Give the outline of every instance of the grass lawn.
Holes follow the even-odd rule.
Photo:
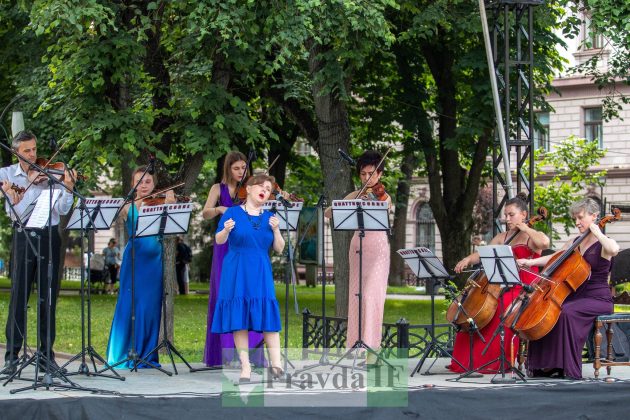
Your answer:
[[[175,345],[191,363],[201,361],[206,338],[207,295],[192,294],[176,297],[175,312]],[[57,314],[57,334],[55,350],[73,354],[80,352],[81,338],[80,297],[60,295],[58,303]],[[92,345],[102,356],[105,352],[111,323],[117,296],[113,295],[92,295]],[[302,332],[302,311],[306,308],[316,314],[321,314],[321,288],[308,288],[304,286],[298,286],[297,290],[300,315],[294,312],[292,294],[289,301],[289,347],[300,347]],[[413,324],[430,323],[430,301],[408,300],[387,300],[385,308],[385,322],[394,322],[403,317]],[[32,295],[29,313],[29,342],[35,344],[35,301]],[[8,311],[9,291],[2,291],[0,295],[0,322],[5,325]],[[327,314],[334,314],[334,290],[329,286],[326,298]],[[436,303],[436,322],[443,322],[446,302],[439,299]],[[276,292],[281,308],[282,315],[284,318],[284,286],[276,285]],[[69,283],[70,288],[74,288],[79,282],[63,282],[63,288]],[[0,279],[0,287],[8,286],[5,279]],[[207,289],[207,284],[199,284],[200,289]],[[280,334],[283,340],[284,332]]]

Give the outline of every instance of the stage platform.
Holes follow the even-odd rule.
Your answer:
[[[141,369],[137,372],[117,370],[126,380],[76,375],[68,377],[84,390],[63,389],[56,386],[11,394],[10,391],[31,385],[34,371],[30,366],[22,374],[23,380],[15,380],[0,389],[0,419],[169,419],[221,418],[228,420],[254,417],[259,418],[358,418],[365,419],[420,418],[432,419],[460,417],[468,419],[505,418],[558,418],[611,419],[626,416],[630,391],[630,367],[614,367],[610,378],[602,368],[600,381],[594,379],[592,365],[583,365],[584,381],[533,378],[511,384],[492,384],[493,375],[454,381],[457,376],[446,370],[447,359],[438,359],[430,369],[431,375],[418,374],[408,377],[418,360],[406,360],[406,376],[393,380],[388,373],[404,370],[379,368],[379,372],[320,366],[300,373],[293,371],[292,380],[272,381],[258,371],[252,377],[252,384],[236,385],[239,372],[235,369],[191,373],[184,364],[177,364],[178,374],[170,377],[154,369]],[[298,368],[313,362],[292,361]],[[70,372],[77,371],[79,364],[70,365]],[[423,368],[423,373],[434,360],[430,359]],[[164,364],[165,369],[172,371],[172,365]]]

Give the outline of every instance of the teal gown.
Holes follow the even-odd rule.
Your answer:
[[[157,346],[159,335],[161,315],[162,291],[162,247],[156,236],[138,238],[134,239],[135,255],[135,276],[134,280],[135,298],[135,349],[140,358],[159,366],[157,352],[153,353],[147,360],[147,354]],[[131,344],[131,283],[132,263],[131,259],[132,247],[130,239],[125,248],[120,271],[120,287],[109,338],[106,357],[108,364],[112,365],[125,359],[128,355]],[[129,210],[127,222],[127,231],[131,237],[133,227],[132,223],[137,223],[137,208],[132,204]],[[115,367],[118,368],[131,368],[134,363],[126,362]],[[138,367],[149,367],[142,362]]]

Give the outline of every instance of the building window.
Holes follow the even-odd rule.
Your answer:
[[[595,107],[593,108],[584,108],[584,136],[586,140],[593,141],[598,141],[600,148],[603,148],[603,137],[602,114],[602,107]]]
[[[550,117],[548,112],[539,112],[535,114],[536,119],[534,133],[534,149],[542,149],[546,151],[550,151],[549,126],[549,121]]]
[[[583,49],[599,49],[603,48],[603,36],[596,31],[592,26],[592,22],[589,16],[585,15],[583,21],[584,25],[583,30],[584,37],[583,42]]]
[[[419,205],[416,211],[416,247],[425,247],[429,249],[433,252],[435,252],[435,221],[429,203],[424,203]]]

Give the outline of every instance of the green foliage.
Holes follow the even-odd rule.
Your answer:
[[[606,151],[599,148],[598,143],[572,136],[558,144],[550,153],[542,150],[536,150],[536,156],[542,158],[536,167],[536,178],[546,174],[551,174],[551,179],[544,185],[536,183],[534,194],[536,206],[544,206],[550,212],[550,223],[560,224],[564,228],[565,234],[569,235],[569,230],[574,224],[570,214],[569,209],[572,203],[584,197],[586,189],[593,186],[601,186],[603,177],[607,174],[605,170],[597,171],[590,171],[589,169],[597,166],[601,158],[605,156]],[[541,226],[541,229],[553,235],[553,239],[560,239],[556,228],[550,224]]]
[[[574,69],[574,73],[582,73],[592,77],[600,90],[605,91],[607,95],[603,102],[603,118],[607,120],[619,117],[619,113],[622,109],[622,104],[630,104],[630,98],[619,91],[618,86],[630,84],[630,73],[628,64],[630,60],[630,3],[625,0],[590,0],[586,1],[570,1],[573,16],[567,20],[564,32],[568,36],[577,37],[586,24],[585,15],[590,22],[590,29],[603,37],[604,45],[608,52],[604,55],[603,51],[596,53],[588,60]],[[591,38],[586,36],[582,48],[593,49]],[[606,62],[607,66],[602,66],[602,62]]]

